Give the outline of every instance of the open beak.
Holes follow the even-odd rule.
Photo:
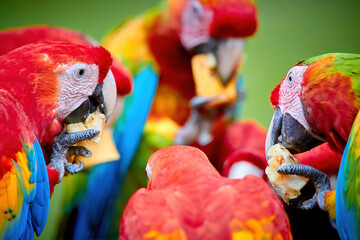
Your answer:
[[[195,54],[213,54],[216,60],[216,71],[224,85],[228,83],[233,77],[237,72],[242,59],[244,44],[244,39],[240,38],[233,38],[219,39],[209,38],[207,42],[201,44],[195,47],[194,48]]]
[[[115,105],[116,97],[116,86],[114,76],[110,70],[105,78],[102,83],[98,83],[92,95],[88,97],[88,99],[83,102],[80,106],[68,115],[65,119],[65,123],[73,123],[84,122],[86,118],[87,118],[89,114],[95,112],[98,108],[105,116],[107,122],[110,117]]]
[[[324,141],[314,135],[306,129],[295,119],[288,113],[282,114],[280,107],[276,107],[275,112],[272,119],[267,133],[265,150],[267,155],[267,153],[274,144],[280,143],[292,153],[298,153],[307,151],[319,145],[324,142]]]

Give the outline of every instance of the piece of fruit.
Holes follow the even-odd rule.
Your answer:
[[[76,132],[81,131],[92,129],[100,131],[96,136],[91,139],[90,140],[95,143],[99,143],[100,140],[102,135],[103,130],[105,123],[105,115],[100,112],[98,110],[93,113],[89,114],[89,115],[84,122],[68,124],[66,127],[68,133]]]
[[[191,63],[194,79],[196,90],[196,95],[200,97],[214,98],[203,106],[207,109],[230,105],[236,101],[237,94],[236,91],[236,76],[233,76],[225,85],[220,79],[216,72],[216,57],[211,53],[206,54],[198,54],[192,57]]]
[[[268,161],[268,166],[265,170],[269,180],[277,194],[286,202],[288,202],[292,199],[296,198],[301,195],[300,191],[307,183],[308,179],[304,177],[295,175],[284,175],[277,173],[277,170],[282,167],[288,165],[301,164],[287,149],[279,144],[277,144],[272,146],[269,150],[268,155],[270,158]]]

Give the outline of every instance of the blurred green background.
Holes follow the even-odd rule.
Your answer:
[[[290,0],[257,0],[259,12],[259,28],[257,34],[247,41],[245,66],[243,70],[245,75],[247,95],[244,108],[244,118],[251,118],[256,120],[267,127],[270,121],[273,111],[269,102],[270,91],[280,82],[290,68],[300,60],[323,53],[332,52],[345,52],[360,53],[360,1],[352,0],[304,0],[300,1]],[[135,0],[127,1],[123,0],[113,1],[107,0],[97,1],[89,0],[85,1],[65,0],[33,0],[21,1],[17,0],[9,1],[0,0],[0,29],[36,24],[44,24],[57,25],[82,31],[100,41],[105,34],[124,19],[138,14],[159,2],[154,0]],[[55,188],[55,192],[52,200],[49,220],[41,239],[52,239],[55,232],[53,228],[56,224],[59,209],[56,209],[56,204],[60,201],[62,184]]]

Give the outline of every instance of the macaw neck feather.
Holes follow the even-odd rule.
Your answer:
[[[305,117],[311,127],[312,132],[326,139],[332,148],[341,154],[345,147],[351,128],[353,122],[360,106],[358,97],[359,93],[360,75],[360,55],[348,54],[328,54],[321,57],[315,57],[302,63],[311,63],[304,75],[302,84],[303,90],[301,94],[301,98],[304,106]],[[349,67],[353,64],[353,68]],[[339,65],[345,65],[344,67]]]
[[[3,55],[7,57],[0,57],[0,80],[0,89],[7,91],[16,101],[18,106],[23,111],[31,125],[36,137],[37,137],[41,143],[48,128],[55,117],[60,87],[55,74],[45,70],[52,63],[45,61],[45,55],[29,56],[19,56],[15,53],[9,57],[9,54]]]

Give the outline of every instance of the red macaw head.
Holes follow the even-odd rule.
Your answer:
[[[43,140],[45,134],[49,130],[47,124],[57,124],[65,121],[69,123],[77,122],[81,122],[92,112],[99,108],[108,120],[113,110],[116,97],[116,87],[114,77],[110,69],[112,62],[112,58],[109,52],[102,47],[85,46],[63,42],[40,42],[42,43],[29,44],[11,51],[4,55],[0,56],[0,65],[2,69],[0,77],[5,80],[0,83],[1,89],[10,89],[16,99],[20,102],[29,118],[33,121],[34,127],[38,129],[36,135],[40,142]]]
[[[95,46],[99,45],[95,40],[90,37],[85,35],[80,32],[68,29],[61,27],[56,27],[45,25],[37,25],[33,26],[29,26],[4,30],[0,31],[0,55],[4,54],[12,50],[27,44],[40,42],[41,41],[58,41],[71,42],[71,43],[89,46]],[[114,59],[111,68],[113,74],[115,78],[117,90],[117,94],[120,96],[125,95],[131,92],[132,88],[132,76],[130,71],[118,60]]]
[[[149,179],[148,189],[153,189],[162,188],[174,185],[179,185],[188,183],[197,174],[201,175],[202,174],[209,176],[215,176],[219,177],[220,175],[210,163],[206,155],[201,151],[196,148],[187,146],[177,145],[173,145],[173,146],[161,149],[161,150],[153,154],[149,159],[146,167],[146,171]]]
[[[300,62],[290,69],[280,84],[272,91],[270,99],[275,111],[268,132],[266,144],[266,150],[276,143],[280,143],[294,153],[306,151],[326,141],[336,151],[340,153],[344,150],[353,122],[359,109],[358,98],[353,86],[353,82],[357,79],[359,72],[357,67],[360,61],[358,54],[333,53],[317,56]]]
[[[256,32],[258,23],[257,9],[253,1],[248,0],[169,0],[170,9],[175,18],[179,19],[180,23],[180,37],[182,45],[186,50],[198,53],[213,53],[217,61],[217,70],[220,77],[223,82],[227,82],[236,72],[242,58],[244,42],[244,38],[251,36]]]

